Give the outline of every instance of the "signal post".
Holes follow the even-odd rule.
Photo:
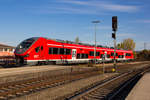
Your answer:
[[[116,67],[117,69],[116,62],[116,38],[117,24],[117,16],[113,16],[112,19],[112,28],[113,34],[112,32],[112,37],[114,40],[114,67],[113,71],[117,72],[116,71]]]

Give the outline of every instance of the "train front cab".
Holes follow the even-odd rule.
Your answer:
[[[28,59],[32,59],[31,54],[32,56],[32,51],[34,50],[32,50],[34,43],[39,39],[36,37],[32,37],[34,38],[30,38],[25,40],[19,44],[16,48],[14,54],[15,52],[16,61],[17,65],[23,65],[28,63]]]

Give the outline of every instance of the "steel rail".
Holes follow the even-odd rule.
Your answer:
[[[150,68],[149,67],[145,67],[144,69],[133,70],[133,71],[123,73],[117,76],[112,78],[113,79],[108,79],[104,81],[97,83],[82,90],[81,88],[81,90],[76,92],[77,93],[74,93],[70,96],[65,98],[67,100],[89,100],[93,99],[95,100],[106,99],[106,100],[109,98],[105,97],[120,85],[124,83],[126,81],[136,76],[136,75],[143,74],[141,73],[148,71],[146,70],[150,70]],[[59,100],[63,100],[64,98],[62,97],[63,98],[58,98]],[[114,94],[115,95],[118,93]],[[112,100],[111,98],[110,100]],[[119,90],[118,91],[119,93]]]
[[[126,82],[121,85],[122,86],[116,89],[118,90],[112,93],[112,94],[105,98],[107,98],[107,100],[114,100],[114,99],[119,93],[125,89],[125,87],[129,86],[130,84],[131,83],[137,79],[137,78],[142,77],[145,73],[150,71],[150,68],[147,68],[141,72],[138,73],[130,79],[126,81]]]
[[[11,84],[12,83],[5,85],[6,84],[0,85],[0,100],[3,99],[1,100],[6,99],[8,99],[19,96],[24,95],[27,93],[38,91],[42,90],[42,89],[54,87],[71,82],[85,78],[91,77],[92,76],[99,75],[99,72],[97,71],[92,71],[94,72],[86,73],[88,72],[84,73],[69,74],[59,77],[58,77],[55,79],[48,79],[47,77],[42,79],[42,78],[31,80],[25,81],[21,81],[17,83],[17,81],[15,84],[15,82]]]

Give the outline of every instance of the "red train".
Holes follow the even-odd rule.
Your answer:
[[[85,63],[93,60],[94,58],[94,51],[95,47],[91,45],[85,44],[75,44],[74,42],[61,40],[44,38],[42,37],[33,37],[28,39],[27,39],[20,43],[17,47],[15,51],[16,61],[21,64],[32,64],[51,63]],[[105,61],[112,61],[114,57],[114,49],[101,47],[97,47],[96,50],[96,59],[98,62],[102,61],[102,57],[106,58],[105,59]],[[130,60],[134,59],[133,53],[132,51],[122,50],[116,50],[116,58],[118,61],[125,60]]]

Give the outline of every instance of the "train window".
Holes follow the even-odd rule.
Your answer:
[[[92,51],[90,51],[90,56],[94,56],[94,52]]]
[[[110,56],[111,55],[107,54],[107,58],[110,58]]]
[[[60,48],[60,50],[59,54],[64,54],[64,48]]]
[[[53,48],[53,54],[58,54],[58,48]]]
[[[96,52],[96,56],[100,56],[100,52]]]
[[[118,55],[118,58],[121,58],[121,55]]]
[[[112,51],[111,56],[114,56],[114,53]]]
[[[126,56],[131,56],[131,54],[130,53],[126,53]]]
[[[78,53],[77,55],[77,59],[80,59],[80,54]]]
[[[81,54],[81,58],[84,58],[84,54]]]
[[[88,58],[88,54],[85,54],[85,58]]]
[[[66,49],[66,55],[70,55],[71,53],[71,49]]]
[[[83,56],[83,58],[88,58],[88,54],[82,54]]]
[[[103,54],[101,54],[101,59],[103,56]]]
[[[40,47],[36,47],[35,50],[36,54],[37,53],[40,51]]]
[[[32,38],[25,40],[17,47],[22,48],[29,48],[33,43],[36,39],[37,38]]]
[[[84,58],[88,58],[88,54],[84,54]]]
[[[88,58],[88,54],[82,54],[78,53],[77,55],[77,59],[81,59]]]
[[[43,46],[41,46],[41,50],[43,50]]]
[[[53,48],[49,48],[49,54],[52,54]]]
[[[118,53],[116,53],[116,56],[118,56]]]
[[[119,55],[119,58],[123,58],[125,56],[123,55]]]

